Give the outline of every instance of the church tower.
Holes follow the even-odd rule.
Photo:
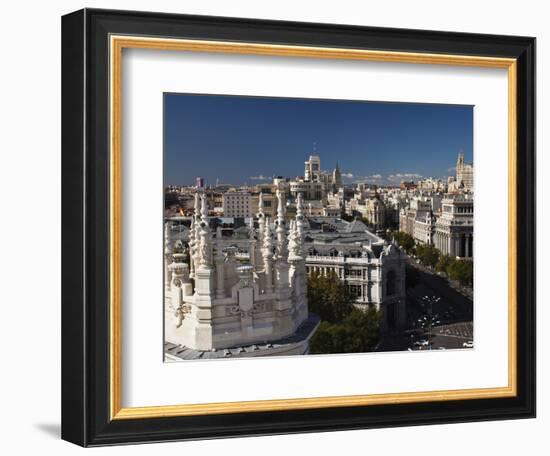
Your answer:
[[[464,153],[459,151],[457,162],[456,173],[456,177],[457,187],[469,191],[473,191],[474,182],[473,181],[473,165],[465,163],[464,158]]]
[[[342,177],[340,169],[338,163],[336,163],[336,167],[333,171],[332,181],[333,183],[333,191],[336,192],[341,188],[343,187],[342,181]]]
[[[456,171],[456,180],[459,186],[462,179],[464,164],[464,154],[461,152],[459,152],[457,160]]]

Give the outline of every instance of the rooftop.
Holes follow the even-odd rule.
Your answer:
[[[173,358],[178,358],[182,360],[213,359],[222,359],[234,357],[238,357],[255,356],[259,355],[264,356],[269,356],[270,352],[274,352],[291,345],[295,345],[306,341],[320,322],[320,318],[314,314],[310,314],[307,319],[302,322],[295,332],[290,336],[273,341],[220,349],[215,349],[207,351],[192,349],[188,347],[167,342],[165,342],[164,347],[165,354]]]

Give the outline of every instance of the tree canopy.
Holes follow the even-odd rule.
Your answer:
[[[406,252],[410,254],[415,251],[415,241],[413,237],[407,233],[397,231],[392,233],[393,238],[394,238],[396,243],[403,248]]]
[[[310,353],[315,354],[340,353],[353,353],[370,351],[378,341],[380,313],[375,308],[364,310],[359,309],[354,306],[355,299],[345,284],[341,282],[334,273],[324,276],[314,273],[308,279],[308,299],[310,311],[319,315],[321,319],[321,323],[315,334],[310,341]]]
[[[458,281],[461,285],[470,287],[473,286],[473,261],[470,259],[456,259],[446,255],[442,255],[439,260],[436,266],[436,270],[446,273],[450,279]]]
[[[461,285],[469,286],[473,286],[473,261],[464,259],[458,259],[456,260],[452,260],[446,270],[449,277],[453,280],[459,281]]]
[[[327,275],[321,275],[315,272],[308,277],[308,300],[309,310],[313,313],[317,314],[322,320],[331,323],[340,323],[352,311],[355,298],[350,292],[347,286],[340,281],[333,271]]]
[[[375,309],[369,309],[365,311],[358,309],[353,309],[341,324],[322,321],[316,333],[310,341],[310,353],[315,354],[350,353],[359,353],[371,351],[377,343],[378,339],[379,314]]]
[[[416,247],[416,255],[420,262],[425,266],[432,267],[432,268],[436,266],[438,262],[440,255],[439,250],[432,245],[428,245],[418,244]]]

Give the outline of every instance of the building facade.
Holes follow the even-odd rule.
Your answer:
[[[432,245],[434,244],[434,237],[436,218],[433,213],[434,212],[430,210],[418,214],[414,220],[414,227],[413,236],[415,240],[421,244]]]
[[[305,244],[307,249],[306,266],[308,274],[317,273],[323,275],[334,273],[345,284],[356,298],[356,304],[358,308],[374,307],[382,312],[381,331],[389,331],[401,328],[406,324],[405,266],[406,262],[404,253],[396,245],[390,244],[369,231],[361,221],[345,222],[339,218],[323,217],[308,218],[305,230]]]
[[[223,193],[222,204],[223,213],[224,217],[244,218],[248,218],[253,216],[252,194],[250,192],[236,191]]]
[[[434,241],[434,245],[445,255],[462,258],[469,258],[473,257],[473,225],[474,207],[472,194],[457,194],[448,196],[442,200],[442,212],[435,224]]]
[[[400,209],[399,230],[410,235],[419,243],[424,244],[433,245],[434,241],[435,225],[437,219],[436,214],[440,211],[442,198],[439,194],[428,196],[416,196],[410,199],[407,208]]]

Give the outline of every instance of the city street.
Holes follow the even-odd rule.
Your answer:
[[[383,335],[375,351],[395,351],[441,349],[458,349],[473,348],[473,304],[471,300],[450,286],[444,278],[409,264],[407,268],[407,274],[414,276],[413,285],[407,289],[407,325],[403,331]]]

